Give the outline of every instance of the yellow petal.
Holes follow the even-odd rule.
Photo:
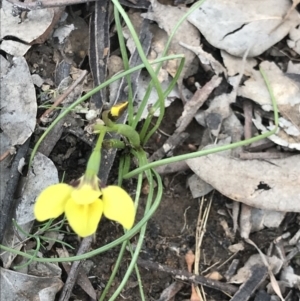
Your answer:
[[[51,218],[55,218],[62,214],[64,211],[67,200],[70,198],[73,187],[63,183],[50,186],[43,190],[37,199],[35,204],[34,211],[35,216],[38,221],[44,221]]]
[[[124,228],[128,229],[132,228],[134,222],[135,214],[135,209],[134,204],[131,198],[127,192],[118,186],[108,186],[102,190],[103,210],[106,217],[112,220],[119,222]]]
[[[67,202],[65,210],[65,213],[70,225],[76,234],[77,233],[80,237],[85,237],[90,235],[96,232],[98,224],[101,218],[103,210],[103,206],[102,201],[98,199],[92,203],[88,204],[84,204],[84,205],[76,203],[71,197]]]
[[[99,190],[95,190],[91,185],[87,184],[82,184],[84,185],[77,187],[79,188],[75,188],[72,192],[71,198],[78,204],[90,204],[97,200],[100,196],[101,195],[101,191]]]

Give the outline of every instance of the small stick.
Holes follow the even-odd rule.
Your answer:
[[[83,3],[88,3],[91,1],[87,0],[49,0],[30,2],[20,2],[17,0],[8,0],[8,2],[21,9],[28,11],[47,8],[63,6],[72,5]],[[98,0],[94,0],[92,1],[96,1]]]
[[[177,270],[164,265],[159,264],[154,262],[138,259],[137,264],[143,267],[143,268],[153,270],[157,270],[173,275],[177,280],[186,281],[190,283],[199,284],[215,289],[226,292],[230,294],[234,294],[238,289],[236,286],[218,281],[209,279],[204,277],[204,276],[197,275],[181,270]]]
[[[256,159],[260,160],[277,159],[281,159],[286,158],[291,156],[293,155],[288,153],[274,152],[264,152],[252,153],[248,153],[244,152],[239,154],[240,159],[247,160],[252,160]]]
[[[13,147],[9,148],[8,150],[1,154],[0,158],[0,162],[4,160],[4,159],[10,155],[12,155],[16,153],[16,149]]]
[[[59,297],[59,301],[68,301],[70,298],[74,284],[76,283],[77,277],[80,270],[79,267],[81,265],[82,261],[74,261],[69,272],[67,280]],[[92,241],[93,237],[92,235],[83,239],[76,255],[81,255],[87,252],[90,248]]]
[[[252,103],[248,100],[245,100],[243,104],[244,118],[245,116],[244,132],[245,140],[250,139],[252,136],[252,119],[253,115],[252,113],[253,107]]]
[[[87,71],[85,70],[84,69],[81,73],[81,74],[72,84],[64,93],[56,98],[53,105],[43,113],[41,117],[37,120],[37,123],[43,122],[46,118],[48,118],[50,114],[54,109],[55,108],[63,102],[63,101],[75,88],[85,77],[87,75]]]

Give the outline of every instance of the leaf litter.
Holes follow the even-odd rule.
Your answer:
[[[216,141],[225,144],[243,140],[243,101],[250,100],[253,110],[251,136],[274,128],[270,96],[258,70],[259,65],[265,70],[272,86],[280,113],[279,131],[270,137],[272,149],[263,150],[266,155],[277,153],[293,154],[288,157],[242,160],[245,149],[186,160],[184,167],[189,166],[194,173],[189,183],[194,197],[203,196],[214,188],[232,200],[245,204],[243,209],[249,228],[240,225],[241,235],[247,240],[251,232],[257,232],[265,227],[278,228],[288,212],[299,212],[299,197],[300,193],[299,162],[300,112],[298,71],[295,63],[294,70],[289,60],[290,69],[286,68],[286,61],[271,63],[268,52],[273,45],[287,44],[291,58],[299,51],[299,12],[287,1],[263,0],[259,4],[251,1],[222,1],[208,0],[185,20],[172,41],[168,54],[185,54],[186,60],[183,72],[173,93],[166,102],[166,107],[176,98],[182,99],[184,108],[175,133],[187,131],[194,118],[204,127],[208,139],[194,143],[202,148]],[[7,24],[12,24],[9,32],[1,31],[1,38],[10,35],[25,41],[22,45],[11,46],[14,50],[10,51],[6,41],[2,41],[1,49],[16,56],[10,61],[1,56],[1,83],[3,92],[1,110],[1,153],[11,150],[13,146],[21,145],[34,133],[37,111],[37,102],[30,70],[23,56],[35,41],[46,39],[50,33],[46,28],[56,25],[55,12],[51,9],[29,11],[29,17],[19,26],[19,18],[10,16],[11,4],[5,0],[0,14],[5,14]],[[130,20],[136,19],[135,27],[138,33],[143,18],[153,20],[149,27],[154,37],[147,57],[150,61],[161,56],[165,44],[176,23],[188,11],[185,6],[170,6],[152,0],[148,12],[129,11]],[[39,153],[36,159],[40,162],[25,177],[32,193],[27,196],[26,185],[15,215],[19,224],[28,225],[26,230],[30,231],[33,219],[30,210],[38,193],[43,187],[58,181],[57,171],[52,162]],[[70,24],[61,22],[54,36],[63,44],[55,46],[59,59],[81,68],[88,50],[87,29],[85,21],[79,25],[73,20]],[[1,268],[1,275],[7,285],[15,278],[37,288],[28,299],[51,300],[62,285],[58,275],[42,278],[40,287],[33,273],[21,276],[16,272]],[[280,294],[280,288],[299,287],[299,277],[289,265],[282,270],[278,289],[275,278],[271,278],[272,287],[267,290],[268,295]],[[218,82],[208,94],[203,89],[194,83],[200,79],[193,76],[202,68],[212,77],[215,72]],[[92,110],[88,105],[72,113],[72,119],[77,118],[78,127],[71,129],[80,139],[85,130],[79,131],[85,122],[81,118],[83,111],[90,124],[95,121],[98,115],[88,115]],[[246,262],[243,275],[236,274],[236,282],[248,286],[252,274],[262,262],[258,259],[252,263]],[[170,61],[164,65],[159,75],[160,83],[167,84],[178,69],[177,61]],[[290,263],[277,252],[272,252],[266,258],[281,262],[274,273],[277,279],[283,262]],[[149,80],[146,73],[142,73],[136,99],[141,99]],[[1,162],[1,179],[8,179],[9,156]],[[4,237],[10,247],[19,242],[19,234],[11,233],[11,237]],[[36,19],[30,17],[35,14],[45,14],[42,26],[35,26]],[[205,96],[202,102],[194,104],[192,93],[201,95],[201,89]],[[116,65],[108,76],[122,70],[122,61],[116,59]],[[130,52],[135,52],[125,27],[124,32]],[[70,98],[70,102],[84,91],[81,84]],[[63,158],[67,160],[77,149],[74,143]],[[13,264],[13,258],[7,258],[1,257],[6,268]],[[91,296],[95,293],[88,280],[83,278]],[[231,300],[241,300],[242,287]],[[21,284],[13,293],[17,296],[23,293]],[[119,57],[117,52],[110,56],[111,62]],[[44,83],[46,78],[42,76],[34,81]],[[164,151],[163,155],[173,155],[174,144],[170,153]],[[207,40],[201,46],[200,41],[201,35]],[[20,117],[19,127],[15,116],[8,118],[15,114]],[[185,85],[194,92],[184,92]],[[158,95],[154,93],[151,98],[154,103]],[[34,183],[37,178],[43,179],[43,183]],[[121,84],[116,83],[115,88],[111,84],[111,92]],[[62,131],[54,141],[61,140]],[[6,289],[4,297],[11,299]],[[74,35],[74,28],[78,29],[78,36]],[[261,269],[261,279],[266,279]],[[43,298],[46,290],[51,293]],[[202,188],[199,194],[199,180]],[[22,86],[22,91],[14,88]],[[246,52],[248,57],[242,59]]]

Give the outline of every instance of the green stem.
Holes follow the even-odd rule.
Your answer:
[[[104,128],[100,131],[99,136],[97,142],[93,151],[88,161],[85,173],[85,178],[88,180],[93,180],[98,173],[100,167],[101,159],[101,153],[102,145],[106,132],[106,128]]]

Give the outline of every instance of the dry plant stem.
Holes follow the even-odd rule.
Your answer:
[[[252,103],[248,100],[244,100],[243,107],[244,115],[245,119],[244,130],[244,134],[245,140],[250,139],[252,136],[252,119],[253,115],[252,113],[253,107]]]
[[[3,153],[0,157],[0,163],[2,161],[7,157],[12,154],[12,152],[11,148],[9,149]]]
[[[293,156],[293,154],[276,152],[268,152],[250,153],[244,153],[246,152],[239,154],[240,159],[247,160],[253,160],[255,159],[260,160],[277,159],[281,159]]]
[[[78,285],[93,299],[91,300],[96,300],[96,294],[95,290],[92,285],[88,277],[86,272],[83,267],[84,266],[79,266],[78,270],[77,281],[76,279],[77,285]],[[65,263],[62,263],[64,269],[69,276],[71,268],[71,267],[67,262],[63,262]]]
[[[213,195],[212,195],[203,213],[203,208],[205,201],[204,197],[202,197],[200,209],[198,217],[196,232],[196,245],[195,256],[194,273],[199,276],[199,266],[200,262],[201,248],[204,236],[206,229],[207,222],[212,202]],[[201,294],[199,287],[197,285],[196,289],[197,295],[200,297],[205,298],[205,294]],[[200,289],[203,291],[203,288]]]
[[[259,254],[260,254],[262,261],[264,265],[267,269],[272,287],[274,291],[280,299],[281,301],[285,301],[283,297],[282,298],[281,290],[277,281],[272,271],[265,255],[250,238],[245,238],[245,241],[249,244],[255,247]],[[255,267],[254,265],[253,269]],[[250,278],[252,278],[251,276]],[[239,300],[238,298],[237,300]]]
[[[182,133],[187,127],[193,119],[199,109],[204,103],[215,88],[219,86],[222,80],[222,78],[217,76],[215,76],[199,90],[197,90],[190,101],[189,101],[185,104],[183,112],[180,118],[178,119],[177,124],[177,128],[174,133]]]
[[[72,84],[64,93],[55,99],[54,104],[50,107],[52,108],[47,109],[38,120],[37,123],[43,122],[43,119],[47,119],[52,111],[59,105],[63,102],[63,101],[75,88],[79,83],[81,83],[87,74],[87,71],[85,70],[84,69],[81,73],[81,74]]]
[[[61,293],[58,301],[68,301],[70,298],[73,288],[73,287],[76,282],[77,277],[79,272],[79,267],[81,263],[81,261],[74,261],[71,267],[71,269],[66,282]],[[93,236],[90,236],[83,239],[76,255],[80,255],[85,253],[88,252],[92,242]]]
[[[146,269],[157,271],[161,271],[169,274],[174,276],[176,278],[175,279],[196,284],[201,284],[208,287],[222,291],[232,294],[234,294],[238,289],[236,286],[205,278],[204,276],[197,275],[181,270],[177,270],[164,265],[163,265],[153,262],[140,259],[137,262],[137,264]]]
[[[238,228],[239,228],[238,225],[238,218],[240,210],[240,203],[235,201],[233,201],[232,213],[233,227],[233,231],[234,235],[235,235]]]
[[[91,2],[92,1],[86,0],[43,0],[32,2],[20,2],[17,0],[9,0],[7,1],[19,8],[30,11],[31,10],[43,9],[47,8],[63,6],[72,5]],[[92,0],[94,1],[92,2],[97,1],[98,0]]]

